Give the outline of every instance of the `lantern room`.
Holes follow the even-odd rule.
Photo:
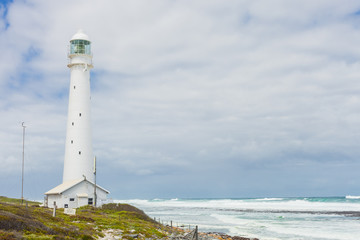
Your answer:
[[[82,54],[91,55],[91,43],[88,36],[81,30],[79,30],[72,38],[70,41],[70,46],[69,53],[70,55],[75,54]]]

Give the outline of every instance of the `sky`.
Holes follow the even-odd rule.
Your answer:
[[[25,154],[24,197],[28,199],[43,199],[44,193],[62,182],[70,73],[67,56],[69,40],[81,28],[91,38],[94,68],[91,73],[93,148],[98,162],[97,183],[111,192],[110,197],[114,199],[267,197],[326,196],[360,195],[360,2],[353,0],[306,0],[300,1],[278,0],[200,0],[190,1],[168,0],[137,0],[131,1],[71,0],[57,1],[35,0],[0,1],[0,195],[21,198],[22,122],[25,122]]]

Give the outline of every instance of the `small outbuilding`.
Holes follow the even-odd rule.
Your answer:
[[[57,208],[76,208],[87,205],[93,205],[100,206],[107,202],[107,194],[109,194],[109,191],[91,182],[85,178],[82,179],[67,181],[61,184],[45,193],[45,200],[44,205],[50,208],[54,208],[55,204]]]

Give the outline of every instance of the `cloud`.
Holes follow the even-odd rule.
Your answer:
[[[0,106],[1,172],[15,181],[18,171],[16,167],[21,159],[22,121],[28,124],[27,169],[29,176],[38,175],[32,182],[48,181],[31,194],[37,197],[61,181],[67,110],[69,75],[67,67],[67,47],[69,39],[81,27],[92,39],[94,69],[91,76],[92,92],[93,145],[100,165],[99,181],[118,197],[205,196],[257,196],[262,195],[321,194],[342,195],[344,190],[353,191],[354,187],[349,179],[359,179],[353,170],[357,165],[358,151],[359,93],[359,19],[360,4],[350,1],[303,1],[299,3],[284,1],[198,1],[194,2],[164,1],[70,1],[54,2],[35,0],[31,1],[16,1],[0,7],[0,43],[2,55],[0,62]],[[326,165],[328,172],[321,172],[319,182],[316,175]],[[1,186],[7,194],[15,194],[14,190]],[[191,187],[174,188],[180,182]],[[313,180],[317,182],[316,187],[311,185]],[[251,179],[244,184],[242,179]],[[309,178],[304,184],[303,177]],[[342,172],[336,170],[340,165]],[[298,172],[294,166],[300,166]]]

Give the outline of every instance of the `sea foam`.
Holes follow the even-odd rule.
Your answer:
[[[163,199],[143,200],[139,199],[131,200],[124,200],[119,202],[126,202],[142,209],[151,217],[159,218],[163,221],[168,222],[172,221],[174,225],[198,225],[200,230],[206,232],[216,231],[234,235],[256,238],[263,240],[273,240],[277,239],[286,240],[302,239],[323,240],[345,240],[360,239],[360,228],[358,228],[358,221],[356,216],[360,214],[360,196],[346,196],[348,197],[325,198],[270,198],[238,199]]]
[[[360,199],[360,196],[356,196],[348,195],[347,194],[346,199]]]

